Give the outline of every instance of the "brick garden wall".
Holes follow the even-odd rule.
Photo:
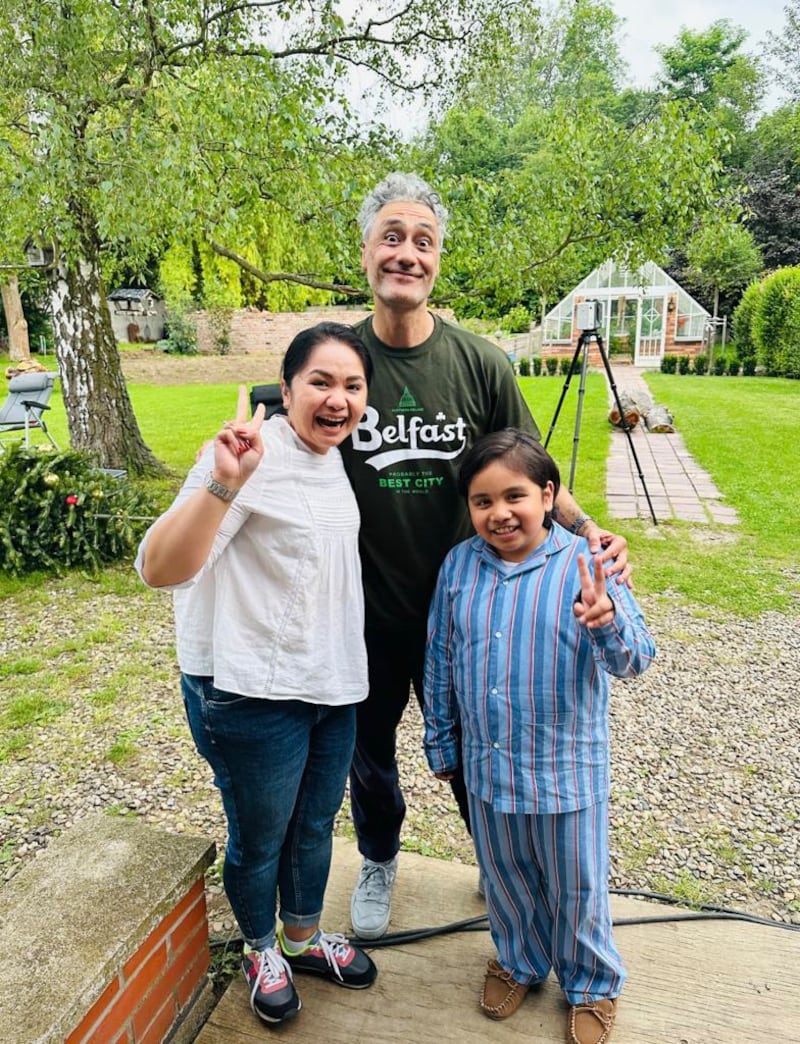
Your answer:
[[[233,311],[230,327],[230,352],[236,354],[270,351],[282,354],[293,337],[301,330],[322,321],[340,322],[347,325],[353,325],[371,314],[371,310],[342,307],[329,307],[298,312],[271,313],[254,309],[242,309]],[[195,323],[198,333],[198,347],[201,352],[212,353],[217,350],[208,312],[201,311],[192,314],[189,318]],[[452,310],[434,310],[445,317],[453,319]]]
[[[210,959],[204,881],[202,876],[129,958],[73,1032],[65,1039],[68,1044],[159,1044],[204,982]]]

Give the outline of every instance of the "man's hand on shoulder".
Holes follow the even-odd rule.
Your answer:
[[[594,520],[587,518],[580,533],[588,540],[590,549],[593,555],[599,555],[606,576],[615,579],[617,583],[624,583],[632,589],[632,566],[628,559],[628,543],[625,537],[600,528]]]

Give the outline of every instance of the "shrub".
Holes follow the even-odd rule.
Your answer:
[[[713,365],[713,374],[720,377],[726,373],[728,362],[726,358],[723,354],[719,354],[714,358]]]
[[[164,339],[158,342],[158,346],[165,352],[183,355],[192,355],[197,354],[197,332],[195,326],[187,317],[185,313],[175,309],[167,309]]]
[[[530,375],[530,363],[527,357],[522,357],[519,361],[519,375],[526,377]]]
[[[531,319],[529,311],[523,305],[517,305],[501,318],[500,323],[501,328],[511,333],[525,333],[529,331]]]
[[[0,456],[0,501],[5,505],[0,522],[0,569],[15,574],[39,570],[56,572],[75,567],[96,571],[102,564],[131,554],[156,511],[149,497],[126,479],[119,479],[98,468],[88,454],[76,451],[54,452],[18,446]]]
[[[731,355],[727,362],[726,373],[730,376],[738,376],[741,365],[739,358],[735,355]]]
[[[763,290],[763,282],[754,282],[749,285],[744,292],[732,316],[732,336],[736,343],[739,356],[743,364],[751,358],[755,361],[757,353],[757,347],[754,337],[753,324]]]
[[[752,324],[753,337],[757,348],[757,361],[769,376],[800,377],[800,267],[788,267],[778,270],[764,280]]]
[[[622,356],[631,357],[633,353],[631,341],[627,333],[623,335],[612,333],[609,340],[609,356]]]
[[[662,373],[669,374],[675,374],[677,369],[677,363],[678,357],[675,355],[667,354],[661,359],[660,369]]]
[[[754,376],[756,372],[756,359],[753,357],[747,357],[742,362],[742,374],[745,376]]]
[[[559,363],[558,357],[550,356],[545,359],[545,364],[548,375],[553,376],[556,374]]]
[[[569,373],[572,361],[571,357],[564,356],[560,359],[559,364],[559,373],[565,376]]]
[[[708,358],[706,354],[698,354],[694,360],[694,373],[697,375],[704,375],[707,373],[708,365]]]
[[[534,376],[540,376],[542,371],[542,360],[540,356],[534,356],[533,359],[533,372]]]
[[[231,324],[234,311],[231,307],[215,306],[209,310],[208,315],[209,325],[211,330],[214,346],[218,354],[225,355],[229,353],[231,341]]]
[[[690,365],[691,361],[689,356],[681,355],[678,360],[678,372],[684,375],[690,373]]]

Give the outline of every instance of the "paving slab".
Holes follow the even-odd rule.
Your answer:
[[[614,429],[607,461],[607,495],[608,513],[611,518],[640,518],[652,521],[651,506],[658,522],[676,520],[712,525],[737,525],[739,520],[733,507],[724,504],[724,499],[708,473],[697,464],[686,447],[680,434],[648,432],[643,419],[630,434],[630,441],[622,429]],[[645,382],[642,367],[614,365],[611,372],[619,394],[626,393],[635,399],[645,394],[651,401],[653,397]],[[609,404],[613,404],[613,394],[609,385]],[[638,461],[638,469],[631,446]]]
[[[615,936],[630,973],[621,1002],[612,1044],[720,1044],[723,1040],[745,1044],[797,1044],[800,1021],[800,933],[773,927],[727,920],[618,926]],[[503,1022],[490,1022],[479,1010],[478,997],[486,962],[493,952],[488,932],[483,930],[440,936],[422,942],[371,951],[380,971],[374,987],[355,992],[309,977],[296,977],[304,1008],[294,1021],[273,1031],[270,1039],[297,1044],[355,1044],[362,1041],[378,1044],[514,1044],[563,1044],[567,1007],[552,975],[541,990],[529,993],[516,1015]],[[404,852],[401,856],[391,928],[395,931],[445,924],[485,913],[476,891],[477,868]],[[196,1044],[255,1044],[269,1032],[250,1011],[244,981],[236,978],[198,1036]],[[349,931],[349,896],[361,862],[355,844],[336,838],[324,920],[325,929]],[[612,897],[614,919],[676,914],[675,908],[625,897]]]

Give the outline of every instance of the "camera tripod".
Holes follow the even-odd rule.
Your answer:
[[[626,418],[602,339],[597,328],[582,330],[545,440],[543,444],[546,450],[553,432],[579,358],[582,356],[579,387],[568,489],[572,494],[574,484],[582,414],[583,401],[591,340],[595,338],[613,396],[620,414],[620,425],[626,436],[630,450],[654,525],[658,524],[653,506],[631,436],[631,427]]]

